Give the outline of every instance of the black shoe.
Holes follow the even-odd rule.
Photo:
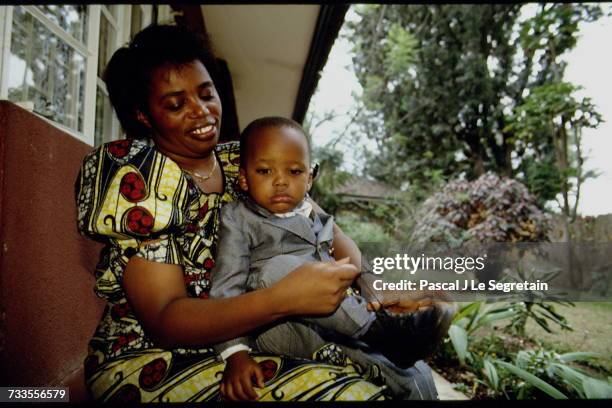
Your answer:
[[[404,369],[413,366],[416,361],[423,359],[433,354],[437,347],[442,341],[447,332],[455,312],[454,306],[446,303],[437,303],[432,306],[420,309],[412,313],[396,314],[381,309],[376,312],[376,318],[368,330],[360,339],[381,353],[397,366]]]

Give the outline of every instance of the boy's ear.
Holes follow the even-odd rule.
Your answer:
[[[151,128],[151,125],[147,117],[143,112],[138,109],[136,111],[136,119],[141,123],[150,128]]]
[[[307,192],[309,192],[312,187],[313,183],[313,178],[314,180],[313,174],[313,170],[309,171],[309,175],[307,188]]]
[[[248,186],[246,178],[246,172],[244,168],[240,167],[239,169],[239,173],[238,180],[240,188],[244,191],[248,191]]]

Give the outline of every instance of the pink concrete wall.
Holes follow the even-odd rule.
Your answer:
[[[77,231],[74,184],[82,159],[91,147],[58,129],[32,114],[6,101],[1,101],[0,107],[0,333],[0,385],[38,386],[71,383],[72,401],[84,398],[82,363],[87,351],[87,345],[100,316],[104,303],[93,295],[93,270],[97,262],[100,246],[80,236]]]

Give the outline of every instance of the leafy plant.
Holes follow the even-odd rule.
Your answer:
[[[557,312],[555,308],[555,304],[570,306],[574,306],[574,303],[550,296],[540,291],[526,289],[523,297],[529,300],[518,302],[511,302],[510,305],[513,309],[515,313],[510,322],[506,327],[521,336],[525,336],[525,328],[528,320],[532,319],[549,334],[553,332],[550,326],[549,321],[559,326],[564,330],[573,330],[565,317]],[[517,269],[517,276],[507,274],[504,278],[518,282],[528,281],[532,282],[536,280],[535,272],[533,268],[529,274],[520,265]],[[540,281],[547,282],[553,280],[559,273],[558,269],[544,274],[540,277]]]
[[[523,350],[511,347],[497,336],[493,335],[483,338],[477,338],[474,334],[477,330],[508,318],[512,319],[523,313],[517,304],[499,307],[483,302],[472,302],[461,306],[449,330],[449,340],[441,353],[447,353],[450,347],[462,366],[479,377],[474,381],[486,387],[490,397],[503,396],[512,399],[538,398],[540,393],[556,399],[577,398],[612,398],[612,383],[593,377],[583,370],[570,365],[575,362],[582,362],[598,358],[600,354],[589,352],[575,352],[559,354],[552,350],[547,350],[538,345],[535,349]]]
[[[457,314],[454,318],[449,330],[449,335],[450,341],[461,365],[465,365],[467,362],[473,362],[473,357],[469,349],[469,344],[471,340],[471,335],[479,328],[493,323],[499,320],[507,319],[513,316],[515,312],[512,307],[499,307],[495,308],[490,304],[482,302],[473,302],[462,306]]]
[[[438,192],[429,197],[423,204],[416,219],[417,223],[412,233],[412,241],[417,243],[436,242],[445,242],[453,246],[459,246],[467,242],[508,242],[545,241],[550,224],[550,217],[539,208],[535,199],[520,182],[506,177],[500,177],[493,173],[488,173],[471,182],[460,179],[451,181]]]
[[[612,382],[595,378],[579,368],[572,367],[567,363],[601,357],[599,354],[590,352],[578,352],[562,354],[558,354],[552,351],[541,349],[534,349],[517,352],[514,364],[500,360],[495,360],[494,363],[504,368],[514,375],[518,376],[527,383],[527,387],[522,388],[519,397],[530,397],[535,387],[551,397],[564,399],[571,395],[581,398],[612,398]]]

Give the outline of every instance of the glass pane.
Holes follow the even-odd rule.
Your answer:
[[[94,145],[97,146],[103,143],[113,140],[114,135],[113,132],[113,122],[114,112],[110,103],[110,99],[98,86],[97,90],[96,103],[96,117],[94,137]]]
[[[103,13],[100,18],[99,50],[98,59],[98,76],[101,77],[104,69],[113,53],[116,49],[116,40],[117,34],[112,25],[108,21]]]
[[[33,110],[41,115],[75,130],[83,132],[83,114],[85,58],[80,54],[52,33],[41,23],[20,7],[14,7],[12,38],[9,57],[8,99],[15,102],[22,102],[33,105]]]
[[[38,6],[45,15],[59,25],[63,29],[79,41],[85,44],[87,40],[87,10],[85,5],[41,5],[43,6]]]
[[[130,38],[132,39],[135,35],[137,33],[141,30],[142,26],[142,21],[143,17],[142,13],[142,9],[140,5],[132,5],[131,10],[131,19]]]
[[[109,11],[109,12],[115,19],[115,21],[118,17],[119,13],[119,6],[117,5],[104,5],[106,6],[101,6],[105,8]]]

